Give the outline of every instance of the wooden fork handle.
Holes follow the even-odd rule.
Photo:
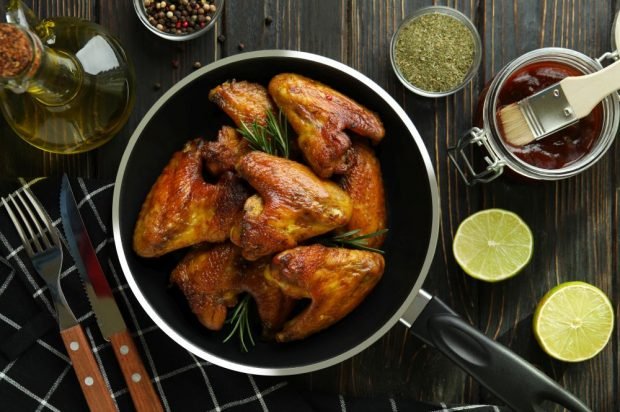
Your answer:
[[[110,341],[126,382],[131,397],[135,408],[139,412],[158,412],[163,411],[160,399],[156,393],[149,376],[141,359],[139,353],[129,332],[125,329],[124,331],[110,335]]]
[[[65,346],[71,360],[82,390],[89,407],[92,412],[114,412],[118,410],[107,387],[95,358],[81,326],[77,325],[61,331],[61,335]]]

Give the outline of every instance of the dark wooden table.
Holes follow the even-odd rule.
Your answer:
[[[585,280],[603,289],[615,304],[617,315],[620,296],[618,276],[620,188],[620,166],[617,143],[594,167],[572,179],[554,183],[528,184],[516,183],[504,177],[490,184],[467,188],[449,162],[445,150],[471,125],[479,91],[508,61],[530,50],[546,46],[569,47],[595,57],[610,49],[610,32],[614,14],[620,4],[614,1],[558,0],[496,0],[435,2],[455,7],[471,17],[479,30],[484,46],[483,62],[477,78],[464,90],[448,98],[432,99],[416,97],[400,85],[389,64],[389,42],[395,27],[407,14],[434,2],[418,0],[336,0],[332,1],[284,0],[250,1],[228,0],[216,28],[199,39],[183,43],[170,42],[157,38],[140,25],[130,0],[31,0],[27,3],[41,16],[72,15],[100,22],[119,38],[133,60],[138,78],[136,104],[128,124],[116,138],[98,150],[83,155],[65,156],[43,153],[22,142],[0,119],[0,175],[4,177],[52,175],[63,173],[113,180],[127,140],[145,112],[168,88],[193,70],[194,62],[206,63],[246,51],[275,48],[308,51],[339,60],[364,73],[386,89],[406,110],[419,130],[430,153],[438,177],[443,214],[438,249],[425,288],[442,298],[474,325],[517,352],[583,399],[595,411],[619,411],[620,369],[618,363],[618,328],[610,344],[594,359],[573,365],[554,361],[540,350],[531,331],[532,314],[539,299],[553,286],[567,280]],[[380,341],[354,358],[322,371],[292,378],[304,388],[366,396],[386,394],[449,403],[497,402],[489,393],[439,354],[412,338],[403,325],[397,325]],[[512,280],[493,285],[472,280],[457,267],[450,249],[457,225],[472,212],[491,207],[502,207],[520,214],[534,230],[536,245],[533,260],[521,274]],[[264,23],[267,17],[274,19],[271,24]]]

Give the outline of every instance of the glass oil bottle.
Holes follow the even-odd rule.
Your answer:
[[[4,38],[0,43],[0,56],[12,69],[0,65],[0,108],[12,129],[27,142],[46,151],[58,153],[78,153],[96,148],[108,141],[119,131],[126,122],[133,106],[134,78],[133,68],[119,42],[98,25],[75,18],[64,17],[40,20],[19,0],[10,0],[7,12],[7,23],[2,23],[0,32]]]

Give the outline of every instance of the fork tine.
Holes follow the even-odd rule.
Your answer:
[[[39,230],[36,232],[33,230],[30,224],[32,221],[27,220],[26,214],[32,216],[31,210],[21,197],[18,191],[10,196],[10,198],[21,219],[23,224],[26,228],[30,236],[31,242],[35,242],[34,243],[35,254],[41,252],[48,246],[46,241],[44,246],[40,243],[38,237],[39,239],[39,235],[43,241],[43,233]],[[15,199],[16,196],[19,199],[23,207],[20,207]],[[26,213],[24,213],[23,209],[25,209]],[[39,227],[38,223],[36,226]]]
[[[30,256],[34,255],[34,252],[23,228],[8,202],[2,197],[2,202],[9,215],[10,218],[18,233],[23,245],[26,250],[27,254]],[[10,195],[9,199],[14,205],[15,202]],[[17,208],[18,212],[20,210]]]
[[[23,206],[30,212],[28,206],[24,204],[24,202],[19,195],[19,192],[15,192],[14,194],[9,197],[15,209],[17,210],[18,214],[21,218],[22,224],[26,227],[27,231],[30,235],[30,240],[34,245],[35,253],[40,253],[45,249],[39,241],[38,237],[38,233],[33,230],[31,226],[29,221],[21,208],[15,199],[15,194],[20,199]]]
[[[16,192],[17,196],[24,206],[31,219],[34,223],[46,247],[49,248],[57,244],[54,228],[49,219],[41,210],[41,206],[34,196],[27,187],[24,187],[24,192],[40,218],[40,220],[36,218],[31,208],[25,201],[19,192]],[[40,221],[45,225],[49,234],[49,238],[45,233],[45,229],[41,226]]]

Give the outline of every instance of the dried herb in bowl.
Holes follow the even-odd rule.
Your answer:
[[[405,79],[414,86],[425,91],[434,92],[446,92],[454,89],[461,85],[474,63],[475,45],[474,38],[470,30],[464,23],[449,15],[437,12],[420,15],[405,23],[399,31],[395,40],[394,53],[394,62]]]

